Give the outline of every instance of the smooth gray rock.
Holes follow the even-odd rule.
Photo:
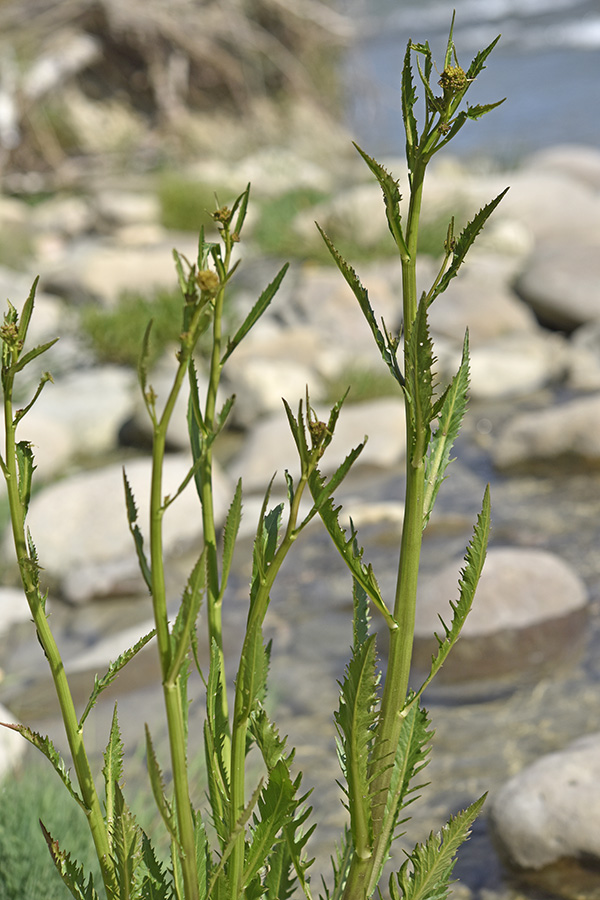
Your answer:
[[[600,734],[591,734],[576,741],[561,751],[546,755],[527,767],[502,786],[491,799],[489,820],[492,832],[503,856],[511,866],[522,869],[539,869],[565,859],[582,859],[597,865],[600,861]]]
[[[535,313],[542,323],[550,327],[570,332],[582,324],[598,319],[600,315],[600,221],[596,237],[572,236],[566,230],[556,237],[539,243],[529,259],[516,283],[516,290]]]
[[[597,465],[600,460],[600,393],[574,399],[550,408],[518,414],[500,432],[491,449],[493,462],[499,468],[525,467],[541,463],[564,462]]]
[[[81,472],[46,488],[32,498],[28,521],[44,572],[44,578],[56,585],[71,602],[83,602],[94,597],[126,593],[143,585],[137,570],[137,560],[126,517],[122,465],[113,464],[95,471]],[[201,511],[193,483],[188,485],[164,516],[164,550],[167,557],[194,546],[199,540],[202,532]],[[139,523],[148,545],[148,515],[151,460],[144,458],[129,461],[124,465],[139,509]],[[186,476],[191,464],[186,453],[166,456],[164,471],[164,494],[173,494]],[[219,469],[215,466],[215,514],[217,526],[223,522],[233,491]],[[12,559],[6,540],[3,555]]]
[[[439,681],[456,681],[491,678],[539,668],[570,656],[580,647],[587,618],[587,599],[585,586],[573,569],[557,556],[543,550],[508,547],[489,549],[473,606],[467,618],[460,638],[440,673]],[[449,625],[453,615],[448,601],[459,598],[459,573],[464,564],[463,559],[444,568],[437,574],[423,580],[419,588],[415,630],[417,641],[415,660],[418,668],[427,666],[435,647],[431,638],[434,632],[443,635],[439,615]]]

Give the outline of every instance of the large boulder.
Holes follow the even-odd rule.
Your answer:
[[[554,238],[548,238],[537,245],[516,283],[516,290],[544,325],[569,332],[581,325],[600,317],[600,245],[599,240],[562,232]]]
[[[598,866],[600,862],[600,734],[592,734],[577,740],[561,751],[548,754],[539,759],[506,782],[492,797],[489,809],[489,819],[492,832],[502,855],[509,865],[518,869],[540,869],[567,859],[583,860]]]
[[[32,498],[27,521],[43,567],[43,579],[55,586],[70,602],[79,603],[96,597],[122,594],[143,589],[132,538],[129,532],[125,507],[122,464],[111,464],[95,471],[82,472],[64,479],[44,489]],[[165,514],[163,536],[164,554],[168,557],[193,547],[201,539],[202,525],[200,504],[192,481]],[[148,546],[148,520],[151,459],[142,458],[127,462],[125,467],[139,510],[139,524]],[[164,493],[172,496],[189,472],[191,461],[185,453],[166,456],[164,467]],[[219,469],[215,466],[215,515],[217,527],[223,522],[233,491]],[[4,555],[12,559],[12,551],[5,540]]]
[[[585,585],[572,568],[554,554],[538,549],[506,547],[489,549],[472,609],[467,618],[460,637],[438,677],[438,683],[489,679],[540,671],[570,659],[581,649],[588,617]],[[453,615],[449,601],[457,601],[459,572],[465,563],[461,559],[421,582],[418,595],[415,630],[415,669],[425,671],[437,646],[433,634],[444,635],[439,616],[449,625]]]
[[[2,727],[6,724],[17,724],[14,717],[10,711],[0,704],[0,780],[7,775],[17,766],[23,755],[27,746],[27,741],[17,732],[10,728]]]

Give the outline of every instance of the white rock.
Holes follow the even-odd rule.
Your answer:
[[[337,424],[333,441],[323,457],[321,468],[324,473],[331,473],[337,469],[350,451],[368,436],[367,444],[354,466],[369,464],[383,468],[397,464],[405,454],[405,429],[404,406],[402,400],[390,398],[344,406]],[[283,483],[283,474],[286,469],[296,477],[299,470],[297,450],[284,412],[259,423],[252,431],[244,447],[230,468],[232,476],[241,475],[244,488],[250,492],[264,490],[274,473],[278,473],[277,481]],[[317,408],[317,413],[325,422],[328,418],[328,410]],[[292,411],[296,416],[297,408],[292,405]]]
[[[489,399],[524,395],[535,392],[544,386],[563,377],[568,365],[568,347],[560,335],[540,331],[526,331],[505,335],[471,351],[471,396],[478,399]]]
[[[485,636],[504,630],[518,631],[548,619],[560,618],[576,610],[582,609],[587,603],[585,587],[573,569],[557,556],[539,549],[507,547],[489,549],[478,588],[475,601],[463,628],[462,637]],[[464,565],[462,561],[444,568],[441,572],[423,581],[417,608],[416,631],[421,637],[439,629],[439,614],[446,620],[452,615],[448,602],[457,591],[459,571]]]
[[[51,580],[59,583],[70,600],[80,602],[98,593],[111,594],[117,593],[123,583],[127,591],[137,567],[134,545],[128,528],[125,507],[122,466],[117,463],[96,471],[79,473],[44,489],[32,498],[28,521],[45,574]],[[166,556],[182,551],[198,542],[202,533],[201,510],[193,482],[186,489],[164,516],[164,550]],[[148,545],[148,517],[151,462],[148,458],[127,461],[125,468],[139,509],[139,523]],[[174,494],[192,465],[187,454],[166,456],[164,471],[164,494]],[[227,482],[215,466],[215,515],[217,524],[222,523],[230,500],[230,490]],[[105,576],[111,572],[116,573],[113,582]]]
[[[571,335],[569,360],[568,383],[571,388],[576,391],[600,391],[600,319],[581,326]]]
[[[510,864],[518,868],[539,869],[563,859],[578,859],[596,863],[600,862],[600,735],[592,734],[577,740],[561,751],[544,756],[513,777],[492,797],[489,814],[491,828],[502,853]]]
[[[543,461],[559,460],[564,457],[577,461],[598,461],[600,457],[600,395],[595,394],[588,397],[574,399],[551,408],[519,414],[509,421],[494,443],[492,449],[492,457],[496,466],[504,468]]]
[[[10,632],[11,626],[27,621],[31,619],[31,613],[24,593],[22,589],[9,587],[0,587],[0,636]]]
[[[527,262],[523,272],[516,282],[516,289],[542,322],[554,328],[570,331],[585,323],[600,318],[600,221],[596,241],[591,235],[586,239],[582,236],[572,236],[566,231],[555,239],[540,242]]]
[[[28,742],[17,732],[11,729],[0,726],[0,779],[6,776],[19,762],[23,756]],[[14,724],[18,724],[14,716],[4,706],[0,705],[0,723]]]
[[[472,608],[463,627],[460,638],[438,676],[438,683],[453,681],[483,681],[527,671],[541,671],[572,659],[581,650],[588,620],[586,588],[576,572],[556,555],[537,549],[508,547],[489,549]],[[419,587],[415,629],[415,665],[418,670],[429,668],[432,653],[437,648],[432,634],[444,635],[439,616],[449,625],[452,619],[451,600],[455,603],[459,596],[459,574],[465,563],[461,560],[447,566],[438,573],[422,580]]]

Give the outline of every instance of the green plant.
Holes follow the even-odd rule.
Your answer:
[[[203,183],[175,172],[164,172],[158,177],[157,191],[161,212],[161,221],[165,228],[176,230],[197,232],[202,228],[206,227],[212,222],[210,210],[214,207],[214,190]]]
[[[181,295],[179,291],[160,290],[149,296],[129,291],[121,293],[114,307],[108,309],[92,306],[83,307],[80,314],[80,328],[89,341],[98,361],[136,367],[139,356],[139,349],[148,321],[152,318],[154,322],[153,339],[148,349],[148,364],[151,365],[159,359],[169,345],[177,343],[180,333]]]
[[[295,412],[283,401],[301,465],[297,481],[286,471],[287,503],[270,504],[271,484],[266,493],[254,541],[247,624],[230,706],[226,685],[222,611],[242,511],[242,484],[237,484],[219,543],[215,524],[212,482],[212,451],[234,402],[231,396],[219,411],[215,401],[223,367],[272,300],[286,272],[284,266],[237,329],[225,330],[223,316],[232,273],[232,250],[245,222],[249,188],[233,204],[212,214],[220,230],[220,242],[200,241],[197,260],[190,265],[175,254],[183,307],[175,379],[160,416],[147,372],[151,325],[147,327],[137,372],[154,435],[150,514],[145,545],[130,484],[124,479],[128,523],[154,610],[155,628],[98,677],[86,708],[77,715],[61,658],[48,622],[37,554],[26,521],[34,465],[31,444],[16,440],[15,430],[51,376],[45,374],[29,405],[15,411],[12,400],[15,376],[54,342],[24,350],[34,300],[35,284],[20,316],[10,304],[1,330],[6,452],[0,463],[7,485],[16,554],[34,625],[51,669],[73,761],[74,780],[49,738],[12,725],[48,757],[67,789],[87,815],[107,899],[142,898],[283,900],[297,893],[313,900],[306,846],[314,828],[290,750],[265,709],[269,653],[262,636],[272,588],[285,557],[306,526],[318,515],[349,569],[353,580],[353,645],[335,714],[349,822],[322,896],[328,900],[365,900],[377,891],[398,828],[418,787],[413,783],[427,762],[430,724],[420,699],[455,644],[470,609],[485,556],[489,524],[488,490],[466,554],[449,626],[444,624],[427,678],[413,690],[409,685],[421,543],[466,406],[469,362],[467,338],[459,371],[441,395],[435,395],[433,349],[427,321],[428,309],[458,272],[469,248],[503,195],[488,203],[456,237],[452,221],[447,230],[443,263],[430,290],[418,297],[415,274],[423,183],[428,162],[464,125],[498,104],[460,109],[464,96],[497,41],[476,56],[466,73],[457,62],[451,30],[437,97],[430,83],[434,65],[428,44],[408,44],[404,63],[402,93],[411,200],[405,225],[400,219],[398,183],[373,158],[358,150],[382,187],[388,224],[401,260],[403,293],[404,334],[392,334],[383,322],[379,324],[358,276],[323,233],[326,246],[357,299],[393,381],[405,399],[407,438],[405,509],[395,594],[388,604],[360,546],[356,529],[343,530],[333,496],[365,445],[357,445],[329,479],[319,471],[346,399],[336,401],[326,422],[319,420],[306,395]],[[148,772],[153,795],[172,849],[169,864],[162,863],[126,802],[121,789],[122,749],[116,706],[100,779],[94,779],[85,748],[84,725],[98,697],[129,659],[154,636],[157,643],[169,740],[171,789],[167,789],[150,732],[146,732]],[[437,900],[446,896],[458,846],[465,840],[484,800],[480,798],[414,850],[388,882],[391,900]],[[161,522],[183,489],[193,481],[200,499],[204,541],[172,624],[167,616]],[[201,601],[205,600],[210,666],[204,676],[207,689],[204,741],[213,841],[190,795],[187,744],[187,685],[191,666],[198,665],[196,622]],[[163,495],[162,471],[168,427],[184,379],[190,382],[188,421],[193,462],[175,495]],[[44,828],[53,860],[74,897],[92,900],[98,896],[92,881]],[[201,403],[192,353],[201,335],[211,330],[207,394]],[[371,613],[382,617],[390,632],[389,657],[385,677],[378,669]],[[425,93],[425,120],[420,134],[414,114],[413,52]],[[263,777],[251,779],[247,755],[255,747],[262,762]]]

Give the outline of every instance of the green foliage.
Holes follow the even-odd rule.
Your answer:
[[[321,191],[311,188],[302,188],[289,191],[261,202],[258,219],[253,228],[253,237],[260,249],[265,254],[287,258],[314,258],[315,250],[311,242],[303,241],[294,229],[294,221],[300,213],[310,209],[325,199],[327,195]]]
[[[163,173],[158,177],[157,191],[161,212],[161,223],[165,228],[196,233],[211,223],[211,212],[215,205],[215,195],[214,186],[210,187],[202,182],[172,171]]]
[[[0,857],[0,896],[5,900],[39,900],[42,884],[44,900],[65,900],[67,893],[48,853],[48,849],[38,822],[43,821],[50,834],[60,835],[61,842],[88,872],[92,872],[94,883],[101,883],[100,871],[87,835],[85,815],[77,804],[72,803],[59,780],[51,775],[46,765],[27,753],[23,767],[3,780],[0,786]]]
[[[466,406],[469,366],[467,338],[459,370],[443,393],[437,392],[434,351],[427,310],[443,293],[502,194],[476,214],[455,240],[453,219],[447,229],[442,265],[429,291],[417,295],[416,262],[425,171],[432,156],[464,125],[497,105],[461,108],[462,99],[494,45],[478,54],[466,73],[458,63],[451,30],[438,90],[430,84],[435,67],[428,45],[408,45],[402,79],[410,200],[406,223],[401,218],[399,182],[379,162],[356,148],[382,189],[385,215],[402,271],[403,329],[395,334],[378,317],[356,272],[323,232],[324,246],[356,298],[381,357],[388,382],[404,397],[407,431],[405,510],[395,593],[387,598],[365,553],[353,523],[345,530],[333,496],[364,448],[365,437],[326,478],[321,462],[334,436],[347,393],[334,402],[324,422],[310,404],[308,390],[296,413],[283,401],[301,467],[297,478],[286,472],[287,500],[271,505],[271,483],[266,490],[253,545],[247,621],[230,703],[221,613],[243,510],[243,484],[238,481],[221,536],[215,525],[212,452],[234,403],[233,396],[216,408],[223,367],[275,297],[288,267],[275,274],[241,324],[226,315],[234,245],[240,240],[249,202],[249,186],[232,204],[211,213],[220,239],[208,241],[202,228],[195,261],[173,254],[180,296],[153,303],[154,326],[140,327],[144,300],[125,299],[112,314],[134,324],[138,376],[153,434],[149,520],[142,524],[128,479],[124,477],[126,513],[139,563],[151,600],[155,628],[122,654],[95,683],[84,712],[78,719],[60,653],[51,631],[40,586],[40,563],[25,521],[35,465],[30,444],[15,441],[15,429],[51,376],[44,375],[29,405],[13,410],[14,378],[54,342],[25,350],[35,294],[35,284],[20,316],[10,303],[0,333],[6,452],[0,463],[7,485],[16,555],[35,629],[50,666],[74,768],[72,777],[51,740],[24,726],[12,726],[48,758],[71,798],[85,811],[99,867],[91,873],[51,823],[42,827],[56,870],[76,900],[147,900],[285,900],[299,893],[312,900],[307,844],[314,829],[293,754],[266,711],[271,646],[264,641],[264,625],[276,579],[289,552],[306,526],[318,516],[350,572],[353,588],[353,645],[334,715],[348,819],[328,879],[323,880],[325,900],[368,900],[377,890],[395,838],[422,784],[415,783],[427,762],[432,731],[420,698],[457,641],[472,604],[486,554],[490,517],[488,490],[468,547],[449,626],[444,623],[428,676],[416,692],[409,685],[422,535],[445,475]],[[158,856],[123,794],[123,745],[115,706],[102,767],[102,800],[88,760],[83,731],[99,695],[133,657],[155,636],[168,730],[168,764],[163,763],[146,728],[147,767],[153,798],[171,856],[168,868]],[[389,881],[392,900],[446,900],[455,857],[484,801],[482,797],[415,849]],[[168,608],[163,553],[163,516],[189,483],[196,486],[204,535],[174,618]],[[194,661],[207,688],[204,739],[211,837],[192,798],[188,749],[188,678]],[[162,478],[168,430],[184,381],[190,384],[188,420],[192,461],[177,490],[165,496]],[[149,375],[157,334],[176,344],[177,370],[159,415]],[[311,198],[304,194],[279,198],[269,215],[284,244],[291,200],[300,205]],[[380,615],[390,634],[386,674],[380,672],[370,615]],[[201,399],[193,359],[200,340],[208,341],[207,390]],[[199,667],[198,618],[201,604],[206,611],[205,636],[211,657],[206,673]],[[425,95],[425,116],[421,132],[415,119],[414,54]],[[106,316],[92,327],[112,344]],[[253,748],[262,762],[258,776],[248,761]],[[132,361],[130,332],[128,349],[116,361]]]
[[[153,320],[152,336],[149,345],[147,356],[149,366],[157,361],[169,345],[177,342],[181,329],[181,296],[179,292],[161,290],[150,296],[128,291],[121,295],[114,307],[109,309],[92,306],[81,308],[80,325],[84,334],[88,339],[98,361],[136,367],[141,345],[149,320]]]

